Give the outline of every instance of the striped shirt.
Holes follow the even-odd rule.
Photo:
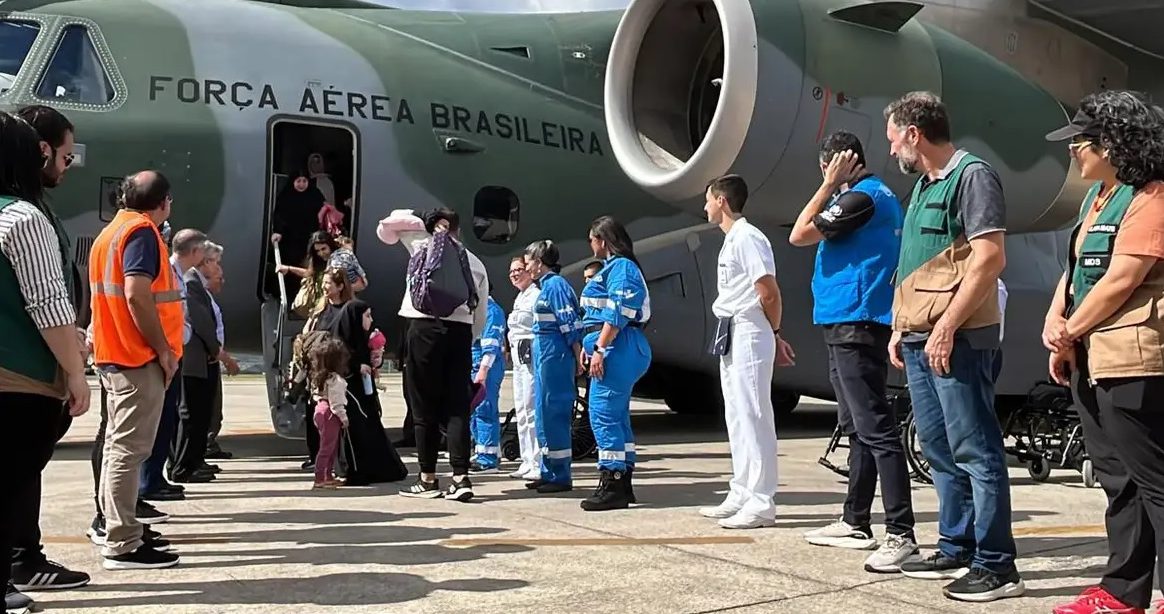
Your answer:
[[[10,263],[17,278],[27,311],[35,324],[40,330],[66,325],[73,326],[76,322],[76,313],[72,304],[64,275],[61,246],[54,228],[44,213],[28,202],[18,201],[0,211],[0,250]]]

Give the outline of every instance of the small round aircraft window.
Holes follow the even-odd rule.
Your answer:
[[[505,244],[511,241],[517,233],[520,205],[517,195],[510,189],[498,186],[487,186],[480,189],[475,196],[474,203],[473,230],[478,240],[487,243]]]

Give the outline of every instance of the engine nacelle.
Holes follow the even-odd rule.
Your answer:
[[[1008,204],[1007,225],[1011,233],[1057,229],[1074,219],[1085,190],[1063,145],[1045,142],[1044,135],[1068,120],[1063,105],[1051,95],[987,53],[937,27],[913,18],[896,30],[858,25],[829,13],[852,3],[844,0],[633,0],[621,20],[608,59],[605,88],[605,113],[612,150],[627,176],[649,193],[698,215],[708,180],[734,171],[747,179],[752,193],[746,213],[750,219],[770,225],[790,224],[819,185],[818,149],[821,139],[840,128],[855,133],[864,143],[869,169],[881,175],[904,199],[917,177],[903,175],[889,152],[882,109],[892,100],[909,91],[926,90],[939,94],[950,110],[955,143],[992,163],[1001,177]]]

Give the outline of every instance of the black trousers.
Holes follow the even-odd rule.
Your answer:
[[[0,570],[5,587],[10,579],[13,548],[22,542],[35,541],[39,548],[39,506],[41,473],[49,461],[59,435],[63,404],[61,400],[39,395],[5,392],[0,392],[0,408],[4,408],[6,425],[0,431],[0,461],[4,470],[4,493],[0,500]],[[31,526],[36,530],[35,540],[21,534]]]
[[[207,365],[207,378],[183,376],[183,398],[179,410],[180,421],[175,438],[175,452],[172,473],[174,477],[187,477],[205,464],[206,448],[217,385],[221,385],[218,363]]]
[[[1077,344],[1077,367],[1072,383],[1075,403],[1081,422],[1086,449],[1108,500],[1105,521],[1110,555],[1100,586],[1128,605],[1145,608],[1150,605],[1154,567],[1164,579],[1164,461],[1164,377],[1105,379],[1092,386],[1085,350]]]
[[[17,512],[12,555],[13,562],[33,562],[44,559],[39,523],[42,495],[42,480],[38,478],[32,486],[33,490],[27,504],[19,507]],[[61,403],[61,413],[57,426],[57,433],[44,452],[47,456],[45,466],[50,460],[56,444],[67,432],[72,423],[72,418],[68,413],[67,405]]]
[[[447,433],[450,462],[454,475],[464,475],[468,472],[470,452],[469,415],[472,357],[471,353],[472,329],[470,324],[430,319],[417,319],[412,322],[407,333],[406,370],[405,382],[413,420],[421,473],[435,473],[436,463],[441,434],[440,426],[443,420],[448,420]]]
[[[99,496],[100,488],[100,478],[103,459],[103,449],[108,422],[108,393],[103,384],[99,380],[100,390],[100,422],[91,453],[91,459],[94,482],[94,500],[97,519],[103,519]]]
[[[838,421],[849,441],[849,469],[848,492],[843,509],[843,519],[847,524],[868,529],[871,522],[871,510],[878,480],[880,476],[887,533],[914,537],[915,518],[913,513],[908,468],[896,413],[886,396],[886,382],[888,367],[888,343],[892,332],[889,327],[873,323],[840,324],[826,329],[831,382],[838,401]]]

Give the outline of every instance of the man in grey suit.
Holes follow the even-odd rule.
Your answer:
[[[213,479],[214,468],[205,463],[207,441],[217,386],[221,384],[218,360],[222,346],[217,334],[218,323],[207,287],[207,281],[196,265],[183,273],[187,291],[187,317],[192,333],[185,346],[182,364],[183,398],[180,413],[181,420],[175,447],[175,457],[172,469],[172,479],[177,482],[207,482]],[[182,232],[175,236],[176,245]]]

